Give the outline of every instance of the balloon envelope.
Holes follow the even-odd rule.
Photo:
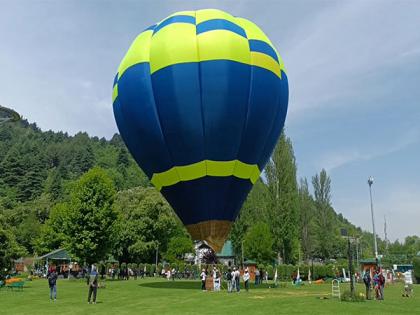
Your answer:
[[[113,102],[114,114],[121,136],[135,159],[154,185],[169,202],[194,239],[206,240],[216,251],[220,250],[248,193],[260,175],[271,154],[283,127],[288,105],[288,83],[282,60],[269,39],[256,25],[246,19],[235,17],[220,10],[209,9],[205,10],[177,12],[145,30],[137,36],[122,61],[114,81]]]

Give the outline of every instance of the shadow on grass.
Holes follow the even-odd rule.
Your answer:
[[[187,289],[200,290],[201,288],[201,282],[195,281],[165,281],[167,282],[161,281],[163,282],[154,282],[142,283],[138,285],[142,287],[143,287],[159,289]]]
[[[199,281],[185,281],[179,280],[177,281],[170,281],[152,282],[142,283],[138,285],[142,287],[143,287],[159,289],[182,289],[201,290],[201,282]],[[263,285],[255,286],[251,283],[250,289],[267,289],[270,287],[269,286],[265,284]],[[226,289],[226,284],[224,281],[223,285],[223,289]],[[241,290],[243,290],[244,289],[242,283],[241,284]]]

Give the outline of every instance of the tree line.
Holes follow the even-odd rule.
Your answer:
[[[0,263],[4,266],[12,259],[27,255],[41,255],[61,247],[69,248],[72,255],[87,262],[98,261],[112,256],[120,262],[143,263],[153,263],[158,252],[159,257],[171,261],[179,260],[183,254],[192,250],[192,242],[181,223],[168,204],[154,188],[128,152],[119,135],[115,135],[109,140],[91,137],[82,132],[72,136],[62,132],[42,131],[35,125],[24,120],[16,124],[7,123],[0,126]],[[354,226],[334,210],[331,203],[331,181],[324,169],[310,179],[297,179],[297,168],[291,140],[283,133],[260,180],[256,182],[243,207],[230,235],[239,262],[243,255],[260,263],[280,262],[289,264],[316,259],[325,261],[347,257],[346,242],[340,235],[340,228],[346,228],[350,235],[359,237],[359,257],[372,257],[372,234]],[[389,257],[410,260],[416,251],[420,251],[420,239],[414,236],[406,239],[405,243],[396,242],[389,245],[379,239],[379,251],[389,253]]]

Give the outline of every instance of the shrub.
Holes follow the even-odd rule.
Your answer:
[[[341,296],[341,301],[350,302],[365,302],[365,295],[362,293],[355,292],[355,293],[354,297],[351,296],[351,292],[347,290]]]

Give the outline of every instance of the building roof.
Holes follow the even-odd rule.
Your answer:
[[[58,249],[51,252],[37,258],[39,260],[43,259],[54,260],[71,260],[71,258],[67,251],[64,249]]]
[[[227,240],[223,246],[222,250],[218,253],[217,252],[217,257],[234,257],[232,244],[230,240]]]
[[[360,264],[377,264],[377,260],[374,258],[369,258],[367,259],[362,259],[360,260]]]

